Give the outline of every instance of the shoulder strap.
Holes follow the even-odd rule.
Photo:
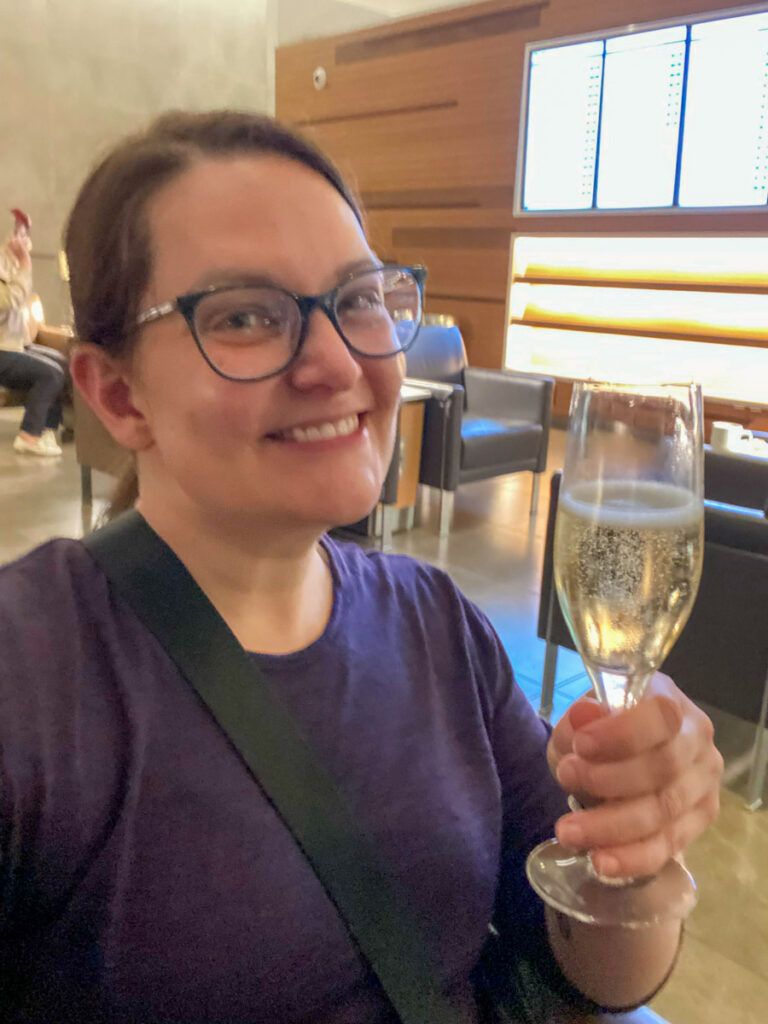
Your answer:
[[[294,837],[373,970],[403,1024],[459,1024],[462,1016],[450,1005],[441,989],[438,972],[405,898],[380,867],[373,845],[360,829],[338,791],[257,668],[177,556],[134,509],[84,539],[88,551],[116,589],[160,643],[201,698]]]

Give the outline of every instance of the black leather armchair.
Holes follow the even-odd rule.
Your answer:
[[[531,514],[536,512],[539,479],[546,466],[554,381],[549,378],[467,366],[463,340],[457,327],[423,326],[407,356],[407,378],[449,386],[427,403],[419,482],[442,491],[440,532],[445,535],[449,528],[454,493],[459,485],[519,471],[531,471],[533,475]]]
[[[705,497],[711,500],[737,506],[761,510],[768,517],[768,459],[757,456],[739,454],[714,450],[709,446],[705,446]],[[765,438],[765,434],[755,434],[755,436]]]
[[[749,779],[747,803],[753,810],[761,806],[768,754],[766,731],[768,719],[768,520],[757,510],[725,508],[705,502],[705,550],[701,583],[692,614],[662,668],[688,696],[756,724]],[[558,646],[576,650],[556,593],[553,575],[554,528],[561,475],[557,472],[552,478],[537,632],[546,643],[540,714],[548,718],[551,711]]]

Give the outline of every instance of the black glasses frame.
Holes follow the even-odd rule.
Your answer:
[[[348,349],[356,356],[367,359],[378,359],[389,358],[409,349],[418,335],[424,302],[424,289],[428,269],[422,265],[409,266],[392,263],[386,263],[354,272],[329,291],[318,295],[303,295],[272,285],[266,286],[293,299],[299,310],[301,318],[301,326],[295,346],[289,358],[278,368],[266,374],[252,377],[234,377],[219,369],[210,359],[198,335],[195,320],[195,312],[200,302],[212,294],[241,290],[248,285],[230,285],[216,286],[177,297],[173,300],[146,310],[137,317],[137,326],[142,326],[177,312],[181,313],[204,360],[215,373],[225,379],[239,383],[248,383],[268,379],[285,371],[298,357],[307,336],[310,316],[317,307],[324,312]],[[415,331],[408,343],[390,352],[375,354],[365,353],[356,348],[345,335],[339,322],[336,308],[339,292],[355,280],[380,270],[399,270],[407,272],[415,279],[419,292],[420,308]]]

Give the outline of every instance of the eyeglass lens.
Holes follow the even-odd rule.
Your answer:
[[[209,360],[221,372],[233,378],[255,378],[276,372],[288,363],[294,354],[301,334],[302,318],[298,304],[289,293],[270,287],[244,287],[214,292],[204,297],[195,308],[195,328],[199,342]],[[417,281],[408,269],[386,267],[363,273],[340,285],[335,294],[334,311],[339,328],[348,344],[361,355],[381,357],[394,354],[408,347],[417,330],[421,315],[421,296]]]

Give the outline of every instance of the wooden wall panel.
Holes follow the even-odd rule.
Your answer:
[[[360,191],[389,191],[394,187],[408,190],[457,189],[469,181],[477,183],[502,181],[514,174],[514,155],[509,147],[500,147],[495,140],[507,130],[504,122],[459,115],[455,109],[432,109],[428,114],[414,112],[392,115],[386,118],[366,118],[355,122],[327,123],[312,127],[310,134],[356,182]],[[476,132],[476,140],[470,148],[462,142],[465,135]],[[429,121],[428,131],[424,119]]]
[[[428,267],[428,295],[443,302],[449,302],[452,298],[471,299],[485,301],[498,300],[500,295],[505,296],[505,283],[507,278],[509,258],[507,251],[477,249],[469,251],[405,247],[399,250],[408,264],[423,263]]]
[[[386,258],[427,263],[430,269],[427,303],[429,311],[454,313],[462,329],[472,363],[500,367],[503,353],[509,235],[520,231],[561,233],[768,232],[768,210],[729,213],[619,214],[609,216],[513,217],[513,196],[523,78],[524,47],[529,42],[620,28],[628,24],[709,13],[713,9],[741,6],[737,0],[605,0],[597,5],[578,0],[493,0],[392,22],[372,29],[281,48],[277,54],[277,115],[309,132],[351,177],[366,204],[371,237],[376,251]],[[327,87],[319,92],[312,87],[312,72],[319,64],[327,69]]]

